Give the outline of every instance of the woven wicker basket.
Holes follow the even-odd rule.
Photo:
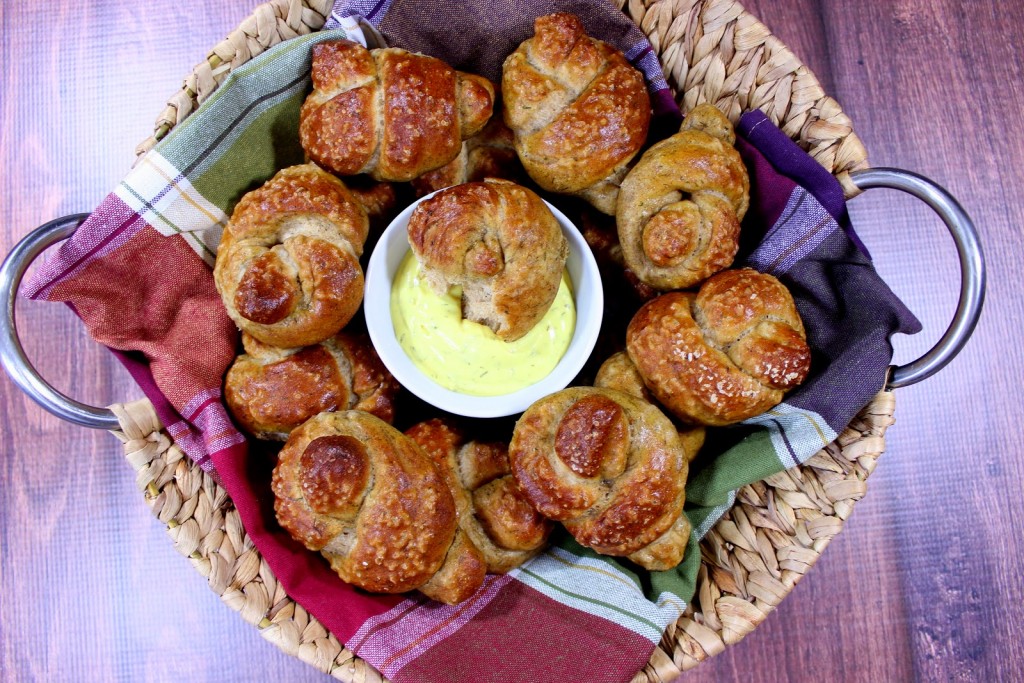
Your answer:
[[[738,491],[735,505],[703,540],[697,593],[691,607],[666,633],[647,666],[635,676],[635,681],[666,682],[746,636],[775,608],[819,557],[866,491],[866,481],[884,447],[884,433],[893,420],[893,393],[882,391],[837,439],[805,464]],[[841,181],[849,198],[858,192],[848,173],[867,166],[865,150],[837,102],[825,94],[813,74],[762,24],[733,0],[632,0],[618,2],[648,36],[684,111],[706,100],[717,105],[735,121],[742,111],[759,108]],[[167,526],[176,547],[207,580],[212,590],[279,648],[344,681],[382,681],[381,675],[351,652],[287,595],[245,533],[231,499],[212,478],[193,464],[165,433],[150,404],[146,400],[111,407],[122,424],[118,435],[153,513]],[[136,150],[144,154],[218,87],[231,70],[279,42],[320,29],[332,4],[329,0],[274,0],[262,5],[200,63],[157,120],[154,134]]]

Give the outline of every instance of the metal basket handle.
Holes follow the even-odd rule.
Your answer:
[[[119,423],[113,412],[108,409],[89,406],[68,397],[47,383],[30,363],[18,338],[15,317],[17,295],[22,278],[28,267],[40,253],[50,246],[69,237],[90,214],[75,214],[51,221],[32,231],[15,246],[0,267],[0,290],[4,298],[4,315],[0,322],[0,364],[18,387],[40,406],[63,420],[90,428],[110,430],[119,428]]]
[[[851,179],[859,189],[886,188],[901,190],[922,200],[937,213],[949,230],[954,240],[959,258],[961,274],[961,287],[959,300],[952,322],[938,342],[920,358],[905,365],[892,367],[888,387],[897,388],[914,384],[938,372],[958,354],[974,331],[982,310],[986,286],[985,264],[977,231],[969,216],[950,193],[929,179],[905,170],[890,168],[875,168],[851,172]]]
[[[910,172],[892,168],[877,168],[851,173],[852,181],[862,190],[879,187],[898,189],[918,197],[935,210],[949,229],[955,242],[961,267],[961,290],[958,304],[952,323],[937,344],[920,358],[908,364],[892,368],[889,388],[896,388],[916,383],[936,373],[956,356],[970,337],[979,319],[985,294],[985,272],[983,256],[975,227],[966,212],[948,192],[928,179]],[[33,231],[17,244],[0,267],[0,289],[5,301],[5,315],[0,321],[0,363],[17,386],[39,405],[61,419],[86,427],[109,430],[119,428],[118,420],[112,411],[83,404],[62,394],[45,381],[30,363],[18,339],[15,318],[17,294],[24,273],[37,256],[50,246],[69,237],[89,214],[75,214],[51,221]]]

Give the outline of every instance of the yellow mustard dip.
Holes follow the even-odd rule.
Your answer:
[[[393,282],[390,303],[394,330],[399,344],[419,370],[443,387],[456,392],[478,396],[495,396],[508,394],[531,385],[547,376],[556,366],[568,348],[574,331],[576,314],[568,273],[564,271],[557,295],[545,316],[524,336],[512,342],[502,341],[486,326],[462,318],[461,294],[456,290],[439,297],[421,276],[419,264],[411,250],[400,265]]]

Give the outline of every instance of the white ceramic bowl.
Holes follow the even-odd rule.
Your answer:
[[[575,298],[576,324],[568,349],[554,369],[543,379],[527,387],[505,395],[486,397],[463,394],[444,388],[421,372],[409,358],[396,339],[392,322],[390,300],[393,278],[410,248],[408,241],[407,228],[412,212],[427,196],[409,206],[392,221],[379,240],[369,261],[365,284],[364,311],[369,334],[381,361],[401,384],[418,397],[440,409],[463,416],[485,418],[512,415],[523,411],[538,399],[565,388],[585,364],[597,340],[604,310],[603,290],[597,265],[589,246],[574,225],[556,208],[545,202],[559,223],[569,244],[567,266]]]

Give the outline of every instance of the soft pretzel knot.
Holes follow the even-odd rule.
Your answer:
[[[551,523],[537,512],[523,495],[511,474],[507,443],[468,441],[460,430],[440,419],[435,418],[412,426],[406,432],[431,458],[448,483],[455,499],[460,527],[480,551],[490,573],[506,573],[539,553],[545,546],[552,527]]]
[[[281,452],[272,479],[277,519],[290,534],[309,549],[321,552],[342,580],[372,592],[397,593],[418,589],[431,598],[452,604],[465,600],[481,585],[487,569],[479,553],[458,526],[456,505],[446,482],[428,456],[414,441],[379,419],[360,410],[318,414],[292,433]]]
[[[749,176],[740,156],[734,147],[735,136],[731,123],[715,106],[704,103],[686,115],[679,133],[657,143],[646,151],[622,183],[615,212],[625,265],[643,282],[659,290],[683,289],[696,284],[731,265],[738,249],[740,225],[749,205]]]
[[[802,323],[789,290],[775,277],[749,269],[726,270],[708,279],[697,293],[668,292],[642,306],[627,327],[626,347],[646,386],[667,409],[686,422],[715,426],[731,424],[760,414],[781,402],[785,392],[799,385],[809,373],[811,355]]]
[[[562,523],[578,542],[602,554],[624,556],[649,570],[672,569],[682,560],[691,529],[683,512],[688,465],[676,430],[671,421],[652,404],[620,391],[590,387],[575,387],[549,395],[530,406],[516,424],[509,450],[513,474],[525,496],[542,515]]]
[[[502,340],[513,341],[528,333],[545,314],[556,296],[568,254],[568,243],[557,220],[540,197],[527,188],[500,179],[487,179],[483,182],[462,184],[442,190],[421,202],[412,213],[408,227],[409,242],[429,285],[441,295],[454,286],[462,287],[463,314],[465,318],[490,327]]]
[[[263,186],[243,196],[237,204],[219,245],[214,272],[215,280],[228,314],[241,329],[265,344],[288,348],[315,344],[335,334],[350,321],[363,301],[363,274],[359,260],[369,227],[365,210],[341,180],[311,164],[284,168]]]
[[[457,71],[439,59],[394,48],[368,50],[354,41],[341,40],[321,43],[313,47],[312,68],[313,91],[301,107],[299,135],[302,147],[313,161],[341,175],[369,174],[378,180],[407,181],[446,164],[458,155],[462,141],[480,131],[491,117],[494,99],[494,86],[486,78]]]
[[[504,62],[502,86],[505,121],[515,134],[515,146],[526,171],[535,182],[546,190],[580,196],[606,214],[614,214],[618,186],[626,172],[628,164],[646,141],[651,115],[650,99],[641,73],[614,47],[586,35],[582,22],[574,14],[557,13],[535,19],[535,35],[521,44]]]
[[[243,333],[245,353],[237,358],[226,374],[224,392],[226,404],[237,422],[248,432],[261,439],[285,441],[292,430],[320,412],[354,409],[370,413],[390,423],[394,415],[394,402],[400,386],[383,365],[366,336],[340,332],[318,344],[294,349],[283,349],[263,344]]]

